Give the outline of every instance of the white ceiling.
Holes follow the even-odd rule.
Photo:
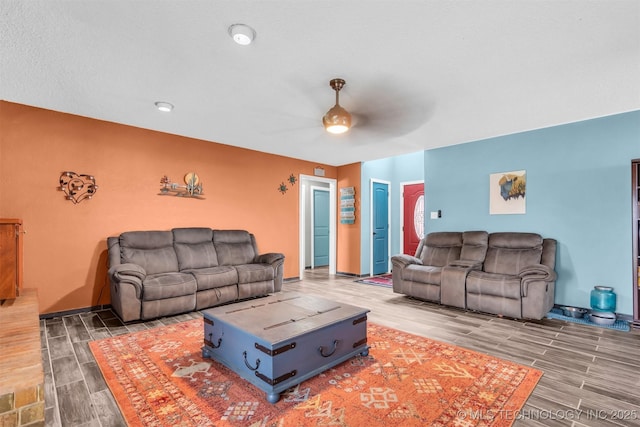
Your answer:
[[[0,99],[23,104],[338,166],[640,109],[640,0],[421,0],[243,0],[1,0]],[[333,77],[345,78],[347,84],[340,93],[340,104],[354,115],[355,124],[349,133],[337,137],[324,132],[320,119],[334,103],[335,94],[328,84]],[[237,46],[226,31],[234,23],[250,24],[258,33],[253,45]],[[168,101],[176,106],[172,113],[156,111],[154,101]]]

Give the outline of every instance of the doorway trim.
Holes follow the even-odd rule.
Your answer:
[[[304,273],[305,267],[305,219],[310,213],[305,210],[306,195],[306,188],[313,186],[314,182],[329,183],[330,208],[329,217],[329,274],[336,275],[336,266],[337,218],[336,209],[337,179],[327,178],[299,174],[299,214],[299,277],[302,278]]]
[[[310,236],[310,247],[311,269],[315,268],[315,232],[314,234],[315,226],[315,214],[314,216],[315,209],[314,202],[315,204],[314,195],[314,191],[321,191],[329,193],[329,197],[331,201],[331,193],[329,188],[312,185],[309,186],[310,190],[309,192],[312,196],[310,200],[310,227],[311,231]],[[330,221],[331,219],[331,212],[330,214]],[[329,232],[331,237],[331,230],[330,232]],[[331,243],[329,246],[331,247]]]
[[[404,216],[404,190],[405,186],[419,184],[424,184],[424,180],[418,180],[416,181],[410,181],[400,182],[400,199],[399,204],[400,202],[399,213],[400,211],[399,217],[400,221],[399,222],[399,243],[400,253],[402,253],[404,248],[404,234],[403,230]],[[426,193],[425,195],[425,206],[426,204]]]
[[[387,271],[391,271],[391,250],[392,230],[390,226],[391,220],[391,205],[392,193],[391,182],[389,181],[372,178],[370,179],[369,194],[369,238],[369,276],[373,276],[374,252],[373,231],[374,226],[373,222],[374,210],[374,193],[373,189],[374,183],[378,183],[387,185],[388,196],[387,207],[387,218],[388,222],[387,227],[387,240],[388,246],[387,250],[388,258],[387,260],[388,264]]]

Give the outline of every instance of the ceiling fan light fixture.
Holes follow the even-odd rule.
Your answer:
[[[256,34],[255,30],[249,26],[245,24],[234,24],[229,27],[228,32],[235,42],[240,45],[250,45],[255,38]]]
[[[351,125],[351,115],[343,108],[337,104],[327,112],[323,118],[323,124],[325,128],[329,133],[336,134],[341,134],[346,132],[350,129]]]
[[[339,92],[345,84],[344,79],[332,79],[329,84],[336,91],[336,104],[323,116],[323,124],[327,132],[334,134],[341,134],[347,132],[351,126],[351,114],[339,105]]]

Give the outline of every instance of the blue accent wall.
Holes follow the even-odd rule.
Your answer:
[[[613,286],[617,297],[617,312],[628,315],[633,312],[632,293],[633,289],[631,160],[640,158],[640,110],[617,115],[431,150],[424,152],[426,232],[475,230],[535,232],[558,240],[556,266],[557,276],[555,304],[589,307],[589,294],[595,285]],[[489,215],[489,174],[526,169],[526,215]],[[442,219],[430,219],[429,211],[442,210]]]
[[[390,241],[391,245],[390,256],[400,253],[400,229],[401,225],[400,210],[401,197],[400,192],[400,183],[412,181],[424,181],[424,151],[372,161],[363,162],[361,166],[361,193],[360,198],[361,228],[361,274],[369,274],[371,270],[370,265],[370,239],[371,235],[370,222],[370,193],[371,179],[383,180],[389,182],[391,216],[390,217]]]

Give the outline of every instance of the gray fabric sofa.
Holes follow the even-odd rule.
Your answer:
[[[244,230],[217,230],[201,227],[188,228],[175,228],[169,231],[130,231],[107,239],[108,248],[111,303],[113,309],[123,321],[145,320],[197,310],[252,297],[267,295],[282,290],[284,255],[279,253],[259,254],[254,235]]]
[[[555,266],[556,240],[542,237],[534,233],[510,232],[488,233],[484,231],[468,231],[464,232],[436,232],[428,234],[420,243],[414,256],[403,254],[392,257],[392,268],[393,291],[413,297],[446,305],[515,318],[541,319],[553,308],[554,302],[556,273]]]

